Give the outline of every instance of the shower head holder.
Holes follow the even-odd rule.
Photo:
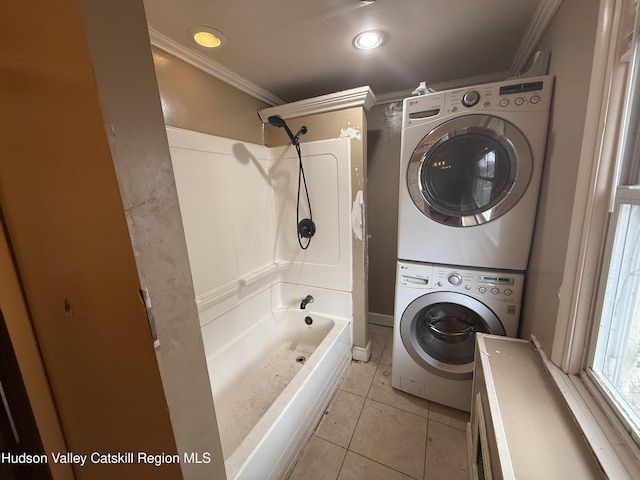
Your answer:
[[[298,224],[298,233],[299,237],[304,238],[312,238],[316,231],[316,227],[314,222],[310,218],[306,218],[301,220]]]

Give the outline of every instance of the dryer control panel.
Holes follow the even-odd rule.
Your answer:
[[[465,113],[534,112],[548,112],[550,108],[554,77],[550,76],[543,76],[524,79],[516,79],[490,84],[466,87],[442,92],[437,92],[405,99],[403,105],[403,127],[419,124],[433,117]]]

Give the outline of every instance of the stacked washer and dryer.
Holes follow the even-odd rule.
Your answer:
[[[401,147],[397,277],[395,299],[392,380],[393,387],[432,401],[467,411],[471,408],[472,377],[476,332],[517,336],[524,276],[529,256],[543,165],[554,77],[544,76],[422,95],[404,99]]]

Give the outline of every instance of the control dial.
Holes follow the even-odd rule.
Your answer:
[[[452,285],[457,286],[461,284],[462,283],[462,279],[461,275],[456,273],[451,273],[447,278],[448,282]]]
[[[463,95],[462,100],[462,104],[466,107],[471,107],[475,105],[479,102],[480,98],[480,94],[476,91],[474,90],[470,90]]]

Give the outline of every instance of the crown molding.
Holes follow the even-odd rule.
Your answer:
[[[269,116],[274,115],[278,115],[285,119],[294,118],[333,111],[360,106],[368,110],[376,103],[376,98],[372,90],[367,86],[356,88],[325,95],[259,110],[258,113],[262,121],[266,123]]]
[[[541,0],[530,24],[517,51],[511,66],[509,76],[518,76],[523,72],[543,36],[561,4],[563,0]]]
[[[247,94],[270,105],[282,105],[284,101],[272,93],[256,85],[240,75],[198,52],[185,47],[149,27],[149,33],[150,41],[152,45],[190,64]]]

